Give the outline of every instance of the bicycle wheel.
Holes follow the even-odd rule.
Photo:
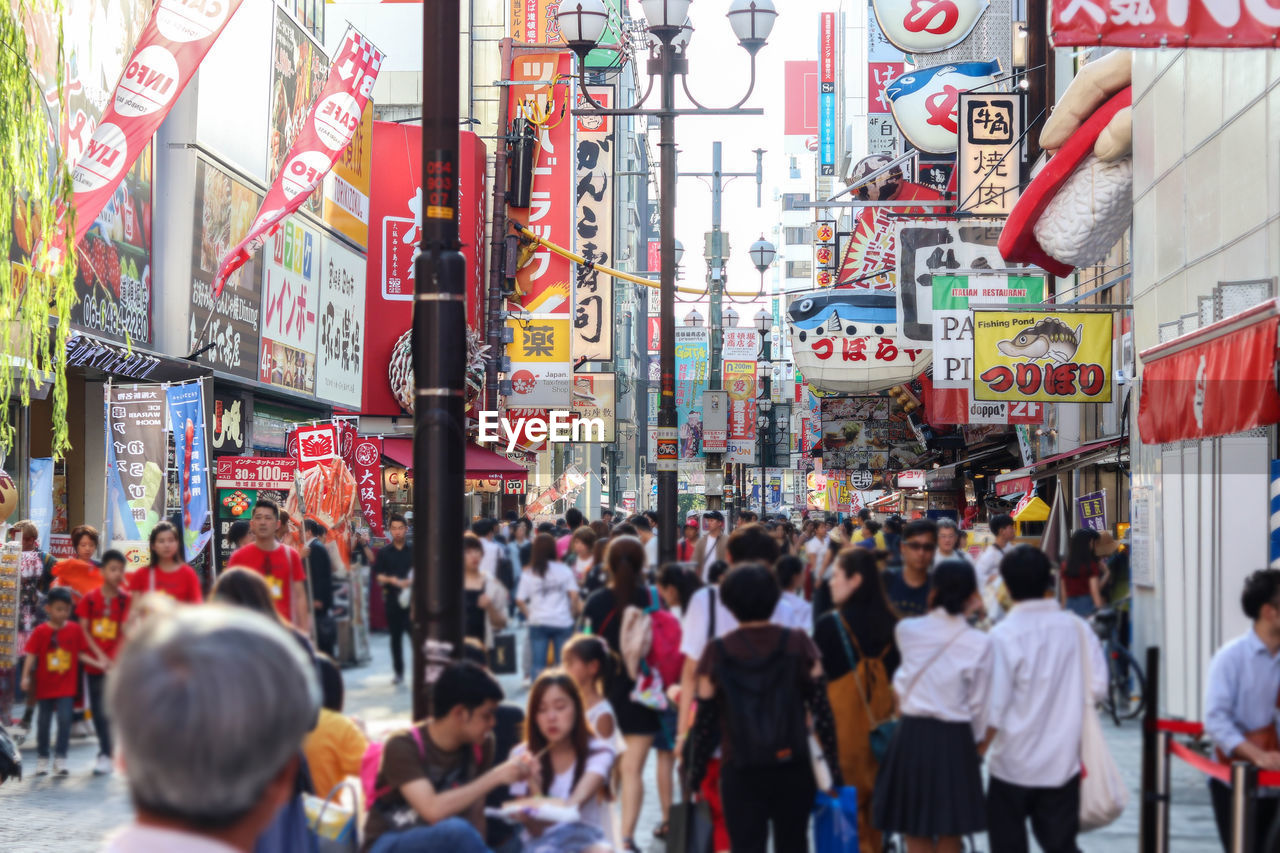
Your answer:
[[[1107,704],[1114,720],[1119,724],[1122,719],[1135,719],[1142,713],[1145,707],[1145,677],[1137,661],[1127,649],[1117,644],[1111,644],[1108,650],[1109,657],[1108,666],[1110,675]]]

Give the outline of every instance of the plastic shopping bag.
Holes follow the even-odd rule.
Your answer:
[[[858,822],[858,804],[856,788],[849,786],[839,788],[839,797],[834,798],[824,791],[817,792],[814,816],[814,837],[816,853],[859,853]]]

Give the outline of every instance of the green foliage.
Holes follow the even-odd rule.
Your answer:
[[[0,365],[0,413],[7,410],[16,389],[22,406],[29,406],[32,384],[52,380],[53,421],[52,454],[59,458],[70,445],[66,420],[67,400],[65,360],[76,269],[74,253],[58,247],[71,246],[75,234],[71,171],[54,144],[59,128],[49,126],[50,117],[64,114],[62,0],[13,0],[0,3],[0,270],[0,353],[7,360]],[[56,84],[51,92],[42,92],[33,74],[37,47],[27,39],[25,23],[41,18],[57,22]],[[0,446],[8,449],[14,442],[14,430],[7,417],[0,417]],[[46,98],[54,100],[46,110]]]
[[[685,517],[688,512],[694,510],[703,510],[707,509],[705,496],[700,494],[695,494],[681,493],[677,495],[678,515],[682,525]]]

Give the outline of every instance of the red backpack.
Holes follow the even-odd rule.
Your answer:
[[[646,609],[651,621],[652,644],[646,660],[650,667],[658,672],[666,685],[679,684],[683,668],[684,656],[680,651],[682,632],[679,620],[668,611],[660,607],[655,590],[651,586],[649,590],[651,601],[650,607]]]

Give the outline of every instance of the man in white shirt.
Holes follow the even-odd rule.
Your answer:
[[[999,514],[991,518],[989,526],[995,540],[979,556],[975,564],[975,572],[987,617],[993,624],[1003,617],[1003,609],[1000,603],[1000,591],[1001,587],[1000,568],[1001,560],[1016,534],[1015,522],[1009,514]]]
[[[654,534],[650,520],[644,515],[638,514],[627,520],[637,530],[637,535],[644,547],[646,556],[647,568],[650,572],[655,572],[658,568],[658,537]]]
[[[999,567],[1002,579],[1015,604],[1003,620],[990,632],[995,658],[984,747],[989,746],[988,833],[992,850],[1025,853],[1028,849],[1026,822],[1029,817],[1037,843],[1047,853],[1075,853],[1079,828],[1081,731],[1085,705],[1105,698],[1108,680],[1106,661],[1096,634],[1085,622],[1047,597],[1054,579],[1048,556],[1033,546],[1019,546],[1007,551]],[[1089,683],[1085,682],[1085,663],[1081,654],[1088,653]]]
[[[496,575],[501,548],[494,539],[497,524],[493,519],[483,518],[472,524],[472,531],[480,540],[484,553],[480,566],[480,571],[486,576],[493,579]]]
[[[719,510],[712,510],[702,514],[706,527],[706,534],[700,538],[695,546],[693,559],[697,572],[704,583],[708,582],[708,573],[711,565],[718,560],[726,559],[726,544],[724,534],[724,516]]]

